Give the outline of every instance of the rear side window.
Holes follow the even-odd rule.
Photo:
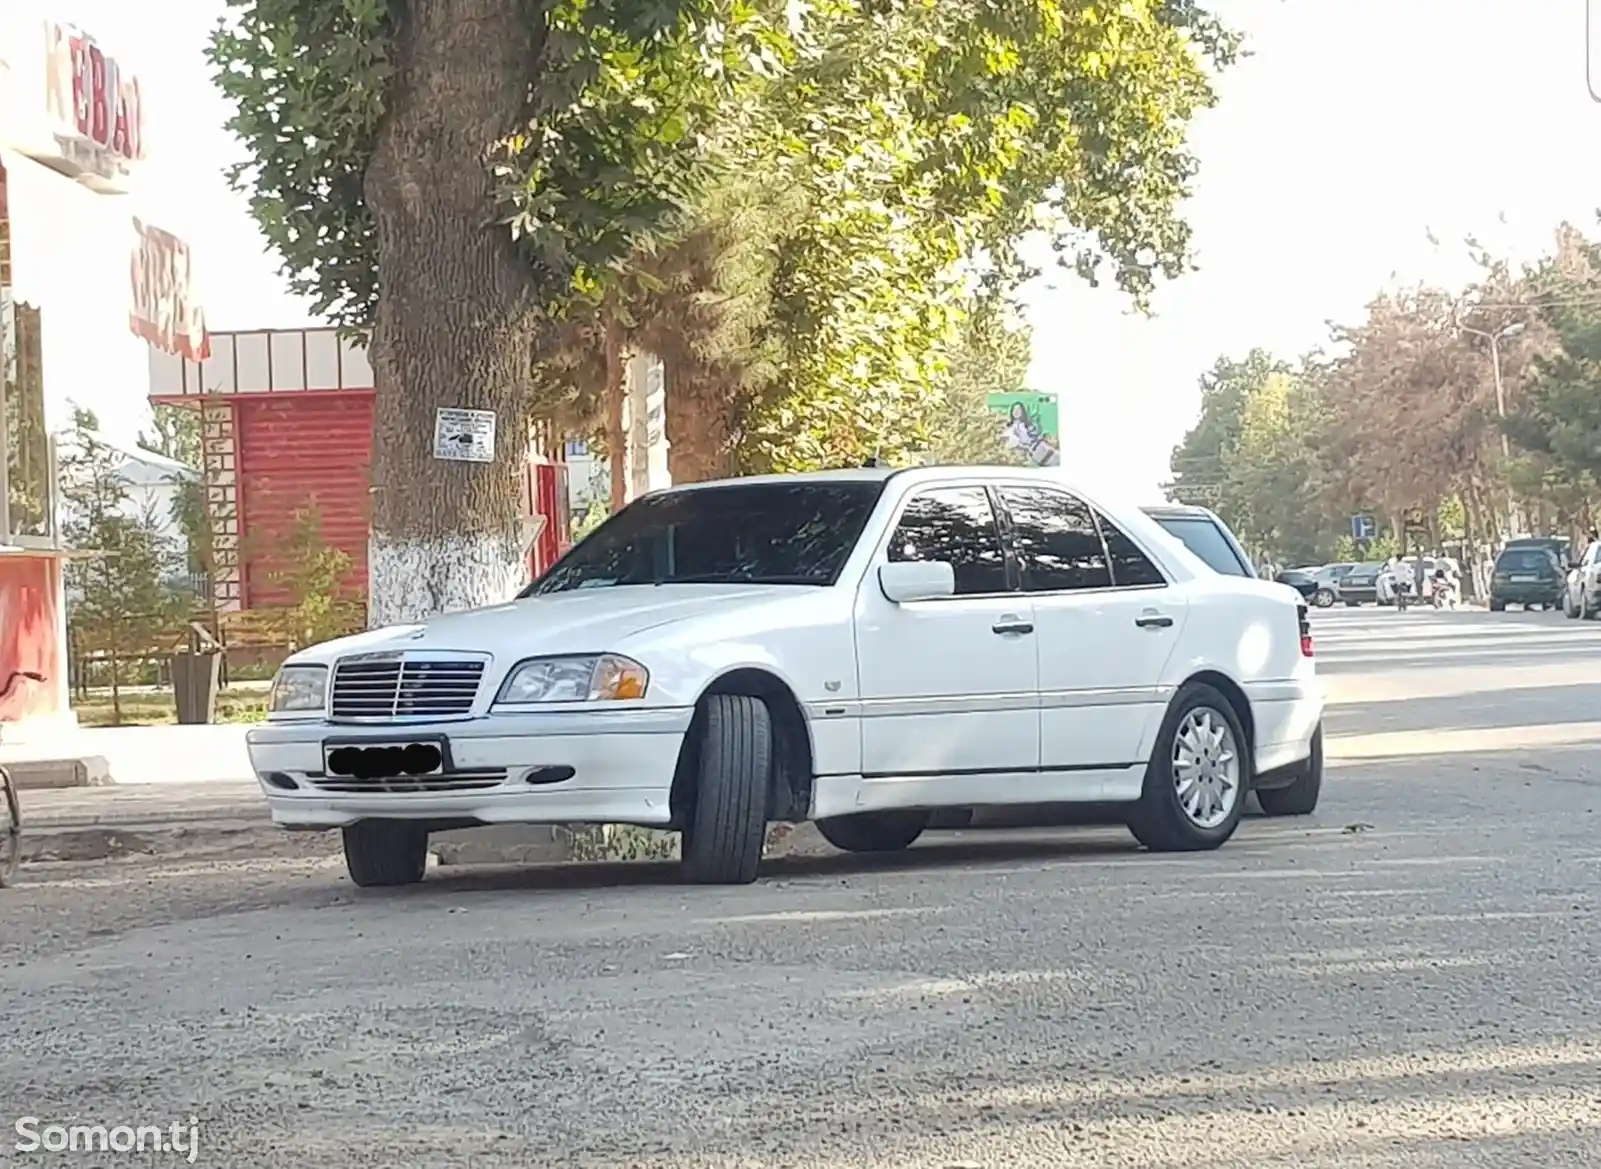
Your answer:
[[[1096,513],[1110,560],[1112,582],[1115,587],[1140,587],[1161,586],[1167,583],[1159,569],[1134,542],[1103,514]]]
[[[955,595],[978,595],[1008,592],[1006,566],[996,519],[987,492],[981,487],[941,488],[917,495],[909,501],[890,540],[887,559],[898,562],[946,561],[954,565]]]
[[[1045,489],[1008,487],[1000,489],[1000,496],[1011,521],[1013,542],[1020,563],[1024,590],[1032,592],[1071,591],[1109,587],[1112,581],[1107,552],[1090,507],[1080,500],[1064,492]]]
[[[1191,552],[1216,572],[1223,575],[1247,576],[1251,575],[1217,524],[1204,517],[1156,517],[1155,521],[1169,533],[1181,541]]]

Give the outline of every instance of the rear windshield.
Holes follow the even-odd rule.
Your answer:
[[[1217,524],[1205,517],[1182,517],[1158,515],[1151,517],[1170,534],[1177,538],[1195,555],[1216,572],[1225,575],[1248,576],[1252,575]]]
[[[1523,548],[1504,551],[1498,559],[1495,567],[1498,572],[1548,573],[1554,568],[1551,554],[1540,548]]]
[[[680,583],[828,585],[835,582],[883,492],[883,481],[733,484],[645,496],[611,517],[519,595],[525,597],[587,588]]]

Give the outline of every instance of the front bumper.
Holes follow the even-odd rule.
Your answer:
[[[669,796],[679,752],[694,712],[689,708],[483,716],[468,720],[419,724],[355,725],[315,720],[266,724],[247,732],[247,752],[276,824],[299,828],[341,827],[365,819],[401,819],[459,823],[630,823],[661,826],[670,820]],[[360,781],[324,775],[324,741],[391,743],[441,736],[448,742],[450,769],[444,774],[413,779]],[[554,768],[571,769],[572,777],[556,782],[544,782]]]

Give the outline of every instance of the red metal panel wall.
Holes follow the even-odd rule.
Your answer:
[[[46,679],[44,685],[19,678],[12,692],[0,701],[0,723],[57,713],[58,683],[65,668],[58,636],[59,607],[62,587],[60,562],[51,558],[20,555],[0,555],[0,689],[15,670],[38,673]]]
[[[366,597],[370,470],[373,429],[373,394],[369,391],[267,393],[236,399],[242,548],[244,564],[244,607],[251,608],[287,603],[291,598],[270,578],[286,565],[276,537],[293,527],[296,513],[314,505],[321,516],[323,541],[350,554],[353,568],[347,583],[360,597]]]

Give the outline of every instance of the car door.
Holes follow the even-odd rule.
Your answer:
[[[1033,771],[1039,764],[1038,662],[1032,605],[1014,586],[1015,573],[1003,548],[997,516],[987,489],[980,485],[928,487],[910,496],[857,597],[856,618],[864,775],[870,778]],[[877,566],[887,561],[944,560],[954,567],[955,596],[897,605],[886,599],[878,583]]]
[[[1581,561],[1578,572],[1579,578],[1579,593],[1573,599],[1576,606],[1584,596],[1594,597],[1597,589],[1597,567],[1598,557],[1601,557],[1601,543],[1592,542],[1587,547]]]
[[[1039,645],[1041,704],[1041,766],[1053,770],[1123,767],[1144,760],[1169,698],[1160,688],[1163,671],[1181,632],[1188,608],[1151,559],[1124,532],[1082,500],[1058,488],[1007,485],[998,488],[1026,595],[1032,602]]]

